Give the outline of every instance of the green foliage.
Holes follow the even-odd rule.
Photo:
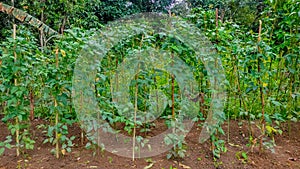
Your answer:
[[[21,24],[17,25],[17,39],[11,38],[11,17],[0,14],[1,25],[0,74],[0,101],[4,116],[1,120],[6,123],[12,135],[20,131],[20,142],[17,146],[25,150],[33,149],[35,141],[31,139],[29,131],[30,93],[34,95],[34,110],[35,116],[48,120],[49,124],[44,127],[47,138],[44,143],[59,143],[61,149],[70,152],[73,145],[74,136],[69,136],[69,127],[78,122],[71,100],[72,80],[74,66],[79,52],[90,37],[106,23],[128,15],[140,12],[166,11],[174,0],[152,1],[116,1],[112,0],[104,1],[97,0],[79,1],[31,1],[23,0],[17,2],[15,6],[29,13],[64,35],[57,39],[37,38],[41,33],[28,28]],[[184,18],[196,25],[214,44],[222,60],[228,82],[226,107],[225,112],[229,118],[238,119],[247,119],[250,125],[253,120],[263,119],[266,123],[266,129],[260,128],[265,147],[272,150],[275,143],[274,135],[283,133],[280,129],[280,123],[287,121],[298,121],[300,117],[299,69],[300,41],[299,35],[300,25],[300,6],[297,0],[249,0],[245,1],[237,0],[221,0],[215,1],[189,0],[189,8],[193,8]],[[202,62],[195,60],[195,52],[188,46],[178,39],[164,34],[155,34],[143,30],[141,34],[134,36],[130,35],[112,48],[99,66],[95,81],[95,94],[101,110],[101,118],[114,127],[118,123],[124,124],[124,129],[130,136],[133,132],[133,128],[137,127],[143,133],[150,132],[153,126],[151,122],[142,123],[141,118],[150,119],[146,114],[137,114],[139,120],[135,123],[130,119],[124,117],[123,112],[118,112],[112,96],[111,85],[111,77],[125,58],[137,51],[144,51],[150,47],[165,50],[180,57],[183,62],[190,66],[199,86],[199,92],[205,96],[199,112],[199,119],[204,120],[210,105],[211,92],[206,71]],[[182,131],[184,127],[175,125],[171,118],[173,105],[178,115],[180,108],[180,88],[175,80],[174,85],[174,92],[171,91],[172,81],[171,74],[164,71],[154,69],[140,72],[130,83],[130,101],[134,103],[136,89],[137,95],[138,108],[142,113],[150,110],[153,106],[150,92],[156,89],[166,96],[158,103],[163,103],[165,99],[170,104],[157,104],[157,111],[165,108],[161,117],[169,128]],[[183,136],[173,133],[166,136],[165,143],[172,146],[167,158],[184,158],[187,147]],[[226,152],[225,142],[217,136],[224,133],[219,123],[216,132],[211,136],[213,156],[219,159],[221,152]],[[6,148],[11,148],[11,137],[7,137],[6,141],[0,142],[0,156]],[[142,147],[147,146],[147,139],[137,135],[137,151]],[[238,159],[247,162],[247,153],[239,151],[236,155]],[[258,20],[262,20],[262,28],[261,41],[258,43]],[[219,27],[216,28],[215,14],[215,7],[219,8]],[[96,149],[95,143],[88,143],[86,147]],[[262,114],[261,100],[265,101],[264,110],[266,114]],[[174,13],[179,14],[183,12],[174,8]],[[173,93],[175,97],[174,106],[171,99]],[[254,139],[252,135],[248,137],[251,143]],[[260,98],[260,88],[264,96]],[[41,47],[41,41],[46,43]],[[84,29],[96,28],[89,31]],[[3,2],[9,4],[9,0]],[[54,136],[57,131],[58,137]],[[217,117],[223,119],[226,117]]]
[[[187,0],[194,8],[201,7],[205,9],[210,9],[219,8],[225,6],[225,4],[229,3],[230,2],[234,2],[231,0]]]
[[[249,119],[249,125],[253,119],[264,119],[268,125],[267,131],[259,127],[262,132],[261,138],[266,134],[273,138],[269,141],[268,138],[263,138],[265,147],[272,150],[275,143],[272,134],[275,130],[269,130],[273,128],[277,131],[280,123],[286,120],[296,120],[299,116],[299,68],[295,65],[299,65],[299,43],[298,33],[300,24],[297,12],[299,9],[299,3],[294,1],[287,1],[285,4],[280,1],[265,1],[263,11],[257,15],[255,20],[257,23],[258,18],[262,18],[262,40],[257,44],[258,34],[258,28],[244,24],[242,26],[240,21],[236,20],[238,23],[227,20],[223,23],[219,23],[220,27],[216,30],[214,20],[215,14],[213,11],[205,11],[200,8],[194,9],[188,19],[195,23],[201,29],[205,31],[207,36],[214,42],[219,53],[223,60],[223,65],[226,70],[226,76],[229,81],[227,107],[225,110],[229,117]],[[264,104],[265,114],[262,118],[262,111],[260,93],[260,87],[264,94],[265,106]],[[275,127],[272,122],[276,123]],[[249,127],[249,131],[253,130]],[[254,26],[258,25],[255,22]],[[258,71],[258,64],[260,68]]]
[[[5,141],[1,141],[0,144],[0,156],[2,156],[6,148],[9,149],[11,149],[11,145],[12,139],[10,135],[8,136],[7,136]]]
[[[248,161],[248,157],[247,152],[242,151],[238,151],[238,153],[237,151],[235,155],[238,160],[242,161],[242,163],[247,163]]]
[[[43,143],[48,143],[48,142],[54,145],[57,141],[58,142],[61,144],[62,152],[67,151],[67,152],[71,152],[71,148],[75,145],[71,142],[75,139],[75,136],[68,137],[67,135],[69,134],[67,125],[62,125],[60,122],[58,126],[57,126],[59,134],[58,140],[56,139],[54,135],[54,131],[56,130],[56,127],[49,126],[48,129],[47,136],[50,138],[45,139]],[[54,152],[57,150],[53,149],[50,151]]]
[[[174,158],[184,158],[186,153],[187,147],[184,136],[183,134],[178,134],[178,132],[184,132],[184,125],[180,123],[178,124],[180,125],[176,125],[175,121],[180,119],[178,119],[172,120],[171,118],[169,125],[170,124],[169,129],[170,127],[173,131],[173,133],[170,133],[165,136],[164,141],[167,146],[172,145],[172,147],[167,155],[167,159]]]
[[[21,27],[17,30],[17,39],[8,38],[7,41],[2,43],[3,54],[1,58],[2,63],[1,67],[1,102],[5,102],[4,117],[2,120],[7,123],[13,136],[17,131],[21,131],[20,140],[18,147],[26,149],[33,149],[33,145],[35,141],[31,139],[28,130],[28,123],[30,99],[30,91],[33,92],[35,103],[35,116],[44,117],[53,122],[55,116],[55,112],[59,112],[59,123],[56,125],[50,124],[49,130],[55,128],[58,132],[60,145],[68,152],[72,150],[69,148],[73,146],[72,141],[75,137],[67,138],[68,132],[67,124],[72,125],[75,121],[76,117],[71,105],[71,81],[73,69],[73,65],[68,63],[75,62],[78,51],[73,49],[80,50],[83,44],[83,39],[90,33],[75,29],[67,31],[66,35],[58,41],[54,42],[59,47],[59,58],[56,58],[56,50],[53,51],[51,48],[44,48],[42,52],[37,45],[37,41],[28,29]],[[49,141],[52,143],[56,140],[51,140],[53,133],[48,132]],[[57,101],[59,106],[54,106],[53,101],[53,96]],[[18,118],[18,123],[10,123],[14,118]],[[45,57],[45,55],[50,55],[50,57]],[[16,59],[13,57],[16,53]]]

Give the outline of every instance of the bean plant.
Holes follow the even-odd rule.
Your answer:
[[[247,6],[248,0],[243,3],[235,1],[201,2],[191,1],[195,6],[183,16],[184,20],[195,25],[212,43],[222,61],[227,81],[227,97],[224,113],[217,117],[222,120],[227,120],[227,132],[220,123],[216,125],[216,129],[210,137],[212,156],[215,160],[220,158],[222,152],[226,152],[226,142],[231,142],[229,129],[231,120],[235,120],[240,123],[246,121],[248,126],[248,145],[252,148],[259,145],[261,151],[267,149],[274,150],[276,139],[275,134],[282,134],[282,123],[287,122],[289,134],[291,130],[291,122],[299,121],[300,117],[299,69],[300,43],[299,36],[300,24],[300,6],[297,0],[265,0],[257,5],[258,11],[253,11]],[[56,14],[53,10],[59,8],[58,4],[46,6],[46,2],[31,4],[37,9],[26,6],[22,8],[41,16],[40,20],[23,11],[15,9],[15,13],[9,5],[1,3],[1,12],[12,15],[19,20],[30,24],[38,30],[30,28],[28,24],[18,23],[2,32],[0,43],[0,113],[1,119],[8,127],[10,134],[4,141],[0,141],[0,155],[4,153],[5,149],[15,148],[17,155],[26,153],[34,148],[35,141],[31,135],[33,121],[43,119],[46,123],[37,127],[42,130],[45,136],[44,145],[49,143],[53,145],[51,152],[58,158],[72,151],[76,137],[70,134],[70,128],[83,125],[76,113],[72,100],[72,83],[73,71],[77,60],[80,56],[80,52],[93,35],[101,34],[102,27],[108,20],[99,23],[102,18],[114,19],[124,15],[115,11],[116,15],[94,12],[99,8],[107,8],[100,5],[88,9],[85,14],[82,6],[67,2],[61,1],[69,9]],[[207,70],[202,62],[196,59],[194,50],[175,36],[162,33],[154,33],[139,27],[140,33],[136,35],[130,35],[111,48],[98,66],[96,76],[93,83],[94,91],[100,111],[95,114],[97,118],[105,121],[118,132],[123,132],[135,140],[132,146],[133,154],[133,160],[140,155],[140,150],[145,147],[151,149],[146,138],[158,122],[163,121],[166,127],[184,132],[181,113],[182,92],[176,79],[172,73],[154,68],[146,69],[144,64],[138,64],[139,71],[129,82],[129,100],[134,106],[134,116],[126,117],[126,110],[118,111],[117,98],[113,96],[115,90],[121,86],[113,86],[112,80],[118,70],[123,61],[137,52],[147,51],[149,48],[168,52],[171,63],[176,55],[190,67],[196,80],[198,97],[193,100],[199,104],[197,115],[193,120],[201,124],[197,127],[203,127],[202,123],[209,115],[212,93]],[[188,148],[183,136],[175,133],[168,134],[164,139],[165,144],[172,147],[166,158],[184,158]],[[81,132],[81,144],[86,144],[86,148],[92,148],[94,152],[103,152],[106,148],[99,143],[89,131],[94,130],[83,128]],[[162,112],[155,121],[150,121],[153,117],[145,112],[149,111]],[[237,152],[236,157],[247,162],[247,152]],[[135,11],[148,11],[142,7],[135,9],[136,6],[131,6],[130,14]],[[89,17],[85,19],[67,18],[78,15]],[[169,9],[169,17],[176,17],[177,13]],[[255,127],[260,131],[259,135],[254,135]],[[227,140],[222,140],[221,135],[227,134]],[[43,13],[44,9],[52,10],[49,14]],[[85,143],[84,138],[91,138],[92,141]],[[236,8],[235,3],[239,3],[243,8]],[[44,16],[51,18],[56,21],[47,20]],[[242,15],[245,10],[249,12],[243,16],[236,15]],[[116,5],[125,6],[120,1]],[[251,22],[243,20],[246,16]],[[180,121],[179,125],[175,125],[175,121]],[[91,1],[83,3],[88,6]],[[53,29],[41,22],[49,24]],[[228,9],[234,9],[227,14]],[[73,27],[83,25],[79,28]],[[62,18],[62,22],[57,21]]]

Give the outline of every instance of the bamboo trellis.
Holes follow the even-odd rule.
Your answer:
[[[13,7],[9,5],[5,4],[1,2],[0,3],[0,11],[7,14],[12,15],[17,19],[22,22],[26,22],[33,26],[34,27],[40,30],[44,30],[42,31],[50,36],[57,35],[59,35],[59,33],[48,26],[38,19],[25,12],[24,11]]]

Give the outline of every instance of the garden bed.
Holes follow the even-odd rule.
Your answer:
[[[164,169],[175,168],[191,168],[195,169],[202,168],[266,168],[300,168],[300,123],[291,123],[290,135],[287,130],[287,124],[282,124],[283,134],[274,136],[276,145],[274,154],[270,150],[266,150],[260,153],[257,146],[253,148],[253,152],[251,152],[251,147],[246,146],[248,142],[248,126],[247,122],[230,121],[230,125],[229,142],[227,141],[228,127],[226,123],[222,126],[226,134],[220,138],[226,141],[227,152],[221,154],[221,159],[214,159],[210,150],[211,146],[209,140],[203,144],[198,143],[200,129],[196,123],[187,136],[186,140],[188,147],[185,159],[167,159],[165,154],[149,158],[132,160],[132,159],[121,157],[105,151],[93,154],[95,150],[88,150],[81,144],[80,133],[80,128],[75,125],[69,128],[69,134],[76,136],[74,142],[75,146],[73,147],[71,152],[66,154],[58,159],[50,152],[53,147],[50,143],[43,144],[45,137],[41,130],[36,127],[46,122],[38,119],[33,121],[31,127],[33,138],[36,142],[34,150],[30,150],[23,153],[20,157],[16,157],[16,153],[13,149],[5,151],[4,155],[0,159],[0,169],[21,168],[36,169],[41,168],[45,169],[58,168],[71,168],[69,169],[82,168],[116,169],[125,168],[143,168],[147,166],[156,169],[166,168]],[[0,140],[4,141],[6,136],[10,134],[5,124],[0,123]],[[155,126],[162,126],[163,121],[157,121]],[[246,158],[241,155],[246,153]],[[159,132],[159,129],[152,131]],[[88,141],[85,139],[84,144]]]

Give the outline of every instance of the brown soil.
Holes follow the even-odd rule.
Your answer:
[[[56,169],[60,168],[73,169],[88,168],[109,169],[136,168],[140,169],[145,167],[151,165],[153,169],[170,169],[171,167],[179,169],[190,168],[195,169],[226,168],[230,169],[233,168],[237,169],[242,168],[252,169],[261,168],[269,169],[274,168],[289,168],[293,169],[300,168],[300,123],[291,123],[291,130],[289,135],[287,124],[282,125],[283,134],[275,136],[276,145],[274,154],[269,150],[259,153],[258,146],[253,147],[253,152],[251,152],[251,147],[247,147],[248,139],[248,127],[247,122],[243,122],[241,126],[235,121],[230,122],[229,142],[227,141],[228,137],[228,126],[225,122],[223,126],[226,135],[219,138],[226,140],[226,144],[227,152],[221,154],[221,158],[216,160],[212,157],[211,148],[211,143],[208,141],[202,144],[198,143],[199,134],[201,129],[195,124],[193,128],[187,136],[186,140],[188,147],[185,159],[167,159],[165,154],[149,158],[132,160],[132,159],[121,157],[108,152],[101,152],[93,156],[93,150],[88,150],[81,144],[80,133],[80,128],[75,125],[69,128],[70,134],[76,136],[74,141],[75,145],[71,153],[67,153],[58,159],[49,151],[55,147],[49,143],[42,144],[43,140],[46,138],[41,129],[36,128],[40,124],[46,123],[41,120],[35,120],[31,125],[31,134],[36,142],[34,150],[23,152],[21,156],[17,157],[14,149],[6,150],[3,156],[0,156],[0,169],[22,168],[35,169]],[[0,122],[0,141],[4,141],[6,136],[10,134],[6,125]],[[247,161],[241,157],[241,152],[247,152]],[[257,128],[253,125],[255,136],[259,136]],[[163,126],[163,122],[158,122],[157,126]]]

